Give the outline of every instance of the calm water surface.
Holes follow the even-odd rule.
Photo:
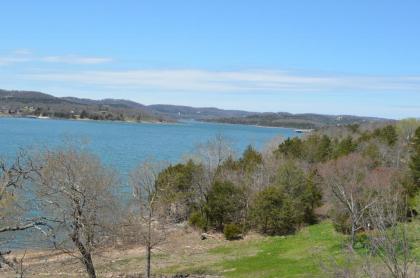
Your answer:
[[[86,140],[88,148],[99,156],[108,164],[114,167],[122,173],[126,173],[143,160],[151,157],[172,162],[181,161],[184,155],[193,151],[195,146],[215,137],[217,134],[221,134],[229,140],[239,155],[247,145],[252,144],[258,149],[273,138],[280,135],[288,137],[297,135],[293,129],[281,128],[268,128],[252,126],[194,122],[184,122],[177,124],[147,124],[112,122],[78,121],[66,120],[8,118],[0,118],[0,156],[12,159],[20,148],[46,146],[57,146],[69,138]]]
[[[204,143],[220,133],[229,140],[238,155],[250,144],[254,145],[257,149],[261,149],[263,145],[275,137],[280,135],[284,137],[298,136],[292,129],[282,128],[267,128],[252,126],[194,122],[185,122],[177,124],[145,124],[114,122],[79,121],[65,120],[10,118],[0,118],[0,157],[12,160],[20,148],[37,148],[58,146],[68,139],[84,140],[88,142],[87,148],[99,156],[104,162],[113,167],[120,173],[123,180],[127,173],[133,169],[140,162],[150,157],[173,162],[181,161],[184,155],[192,152],[197,144]],[[7,238],[5,247],[18,248],[42,248],[50,244],[37,233],[26,232],[9,235],[1,235],[0,243]],[[121,193],[126,192],[127,186],[122,185]],[[34,210],[29,213],[36,215],[38,211]]]

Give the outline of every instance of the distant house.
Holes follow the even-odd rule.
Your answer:
[[[27,112],[31,113],[35,111],[36,109],[32,106],[24,106],[22,109],[23,112]]]
[[[0,113],[4,114],[8,114],[9,112],[9,111],[8,107],[3,106],[1,107],[0,108]]]

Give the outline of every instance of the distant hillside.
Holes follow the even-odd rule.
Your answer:
[[[177,119],[189,119],[202,120],[219,118],[230,117],[241,117],[254,115],[258,113],[238,110],[226,110],[215,108],[210,107],[206,108],[196,108],[187,106],[167,105],[149,105],[148,108],[156,113],[170,118]]]
[[[368,117],[363,117],[347,115],[333,115],[307,114],[294,114],[281,112],[279,113],[263,113],[251,115],[243,117],[231,117],[212,119],[207,121],[226,123],[237,124],[258,125],[262,126],[285,127],[301,128],[310,129],[314,129],[326,126],[339,125],[357,124],[369,122],[390,121],[387,119]]]
[[[110,99],[96,100],[86,99],[71,97],[65,97],[61,99],[63,99],[76,103],[87,105],[107,105],[115,108],[134,109],[147,110],[147,108],[145,105],[132,101],[121,99]]]
[[[57,118],[87,119],[100,120],[140,121],[169,121],[159,115],[155,114],[144,106],[135,102],[124,100],[116,100],[112,99],[98,100],[82,99],[71,97],[67,97],[61,98],[39,92],[29,91],[12,91],[0,90],[0,114],[12,116],[39,116]]]
[[[225,110],[211,107],[197,108],[187,106],[169,105],[144,105],[133,101],[121,99],[110,99],[96,100],[72,97],[57,97],[44,93],[32,91],[14,91],[0,90],[0,115],[23,116],[40,116],[62,118],[83,118],[99,120],[152,121],[172,121],[188,119],[226,123],[282,127],[305,128],[317,128],[334,125],[343,125],[356,123],[386,121],[386,119],[367,117],[363,117],[344,115],[337,116],[312,114],[270,113],[262,113],[237,110]]]

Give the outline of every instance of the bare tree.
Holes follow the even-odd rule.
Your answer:
[[[203,144],[197,145],[195,151],[192,155],[191,159],[200,165],[201,165],[201,171],[196,171],[195,174],[194,181],[198,202],[203,204],[208,202],[208,194],[212,186],[220,173],[220,168],[227,159],[234,157],[234,152],[227,139],[220,134],[218,134],[212,139]],[[201,214],[206,215],[203,210]],[[210,221],[207,217],[206,222]],[[205,208],[201,207],[201,211]]]
[[[214,183],[216,176],[220,166],[230,157],[234,157],[234,153],[231,146],[226,138],[219,134],[212,139],[208,141],[204,144],[200,144],[196,146],[195,152],[192,157],[203,166],[204,170],[204,178],[206,183],[210,184]]]
[[[278,149],[279,145],[283,143],[285,140],[285,138],[281,135],[279,135],[273,138],[264,145],[262,151],[263,156],[268,158],[274,156],[274,151]]]
[[[130,181],[133,191],[133,204],[131,222],[130,224],[135,227],[134,235],[145,248],[146,254],[146,266],[145,275],[149,278],[151,277],[151,264],[152,250],[162,243],[166,240],[166,217],[164,205],[160,200],[162,189],[157,186],[157,179],[159,174],[164,167],[162,163],[154,161],[147,161],[135,169],[130,176]]]
[[[112,215],[115,205],[113,193],[116,183],[113,172],[101,165],[100,161],[94,155],[71,146],[54,151],[46,151],[40,155],[39,162],[42,166],[35,183],[36,192],[41,211],[54,227],[54,247],[80,260],[84,266],[90,278],[97,277],[92,257],[92,253],[106,238],[109,227],[112,222]]]
[[[31,162],[28,158],[25,152],[21,151],[17,156],[14,162],[8,165],[4,160],[0,160],[0,233],[7,239],[14,233],[19,232],[23,232],[27,230],[34,229],[42,230],[47,225],[41,218],[30,218],[28,219],[25,217],[27,200],[21,197],[25,194],[21,194],[24,188],[25,183],[29,181],[32,174],[38,170]],[[20,259],[8,259],[12,251],[10,250],[0,250],[0,269],[2,265],[6,265],[16,272],[18,276],[23,277],[23,260],[24,256]]]
[[[420,126],[420,120],[419,120],[415,118],[407,118],[409,119],[405,119],[398,121],[396,125],[398,134],[400,135],[405,145],[408,145],[411,141],[415,134],[415,130]]]
[[[410,240],[407,228],[406,215],[407,211],[406,198],[401,186],[396,178],[396,172],[391,169],[378,169],[370,174],[366,181],[378,189],[376,197],[377,201],[371,205],[365,217],[365,229],[369,231],[367,234],[370,253],[373,258],[379,257],[391,277],[400,278],[405,278],[410,277],[410,266],[412,266],[411,270],[415,271],[415,261],[411,253],[409,244]],[[367,274],[372,277],[376,277],[376,270],[371,267],[375,264],[370,262],[374,260],[365,260],[365,269]]]
[[[365,188],[364,179],[366,178],[368,171],[368,162],[356,153],[333,161],[326,163],[320,167],[319,171],[322,177],[327,190],[327,196],[332,197],[330,201],[334,204],[338,204],[337,210],[343,209],[349,215],[350,223],[351,246],[354,246],[356,239],[356,232],[363,228],[363,224],[362,221],[365,214],[375,201],[373,198],[373,192],[366,187]]]

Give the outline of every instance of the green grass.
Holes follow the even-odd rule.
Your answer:
[[[211,274],[234,278],[249,277],[329,277],[333,275],[325,274],[326,270],[333,270],[337,264],[343,268],[351,268],[358,269],[362,263],[363,256],[351,256],[351,260],[346,259],[345,245],[349,237],[336,232],[331,222],[327,221],[318,224],[306,227],[293,235],[286,236],[266,237],[243,241],[237,241],[227,242],[222,246],[217,247],[191,257],[178,257],[177,262],[155,271],[160,274],[186,273],[193,274]],[[420,243],[418,238],[420,233],[420,221],[417,220],[409,224],[409,232],[412,236],[412,253],[419,258],[420,252]],[[361,255],[367,250],[360,246],[356,248],[357,254]]]
[[[342,244],[344,237],[334,231],[332,224],[326,222],[305,228],[295,235],[279,237],[271,237],[262,241],[246,243],[238,243],[223,247],[218,248],[211,250],[212,253],[224,255],[233,255],[237,258],[225,260],[220,264],[225,270],[223,274],[227,277],[306,277],[321,276],[323,271],[321,266],[321,262],[334,260],[339,262],[343,260],[342,255]],[[240,253],[246,253],[249,249],[258,250],[255,255],[249,256],[240,256]]]

